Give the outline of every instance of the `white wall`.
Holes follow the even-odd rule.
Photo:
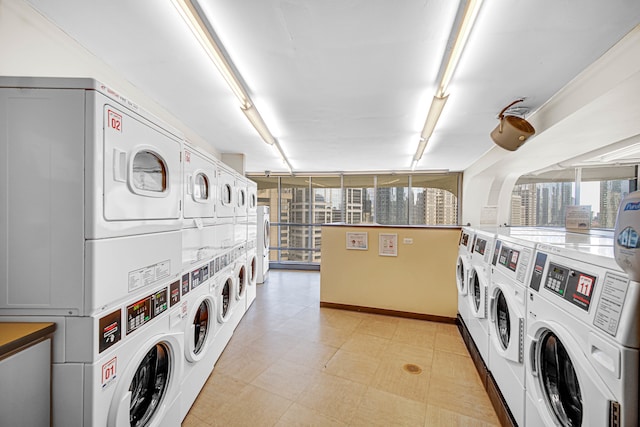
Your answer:
[[[202,138],[192,131],[160,105],[125,79],[107,64],[84,48],[78,43],[22,0],[0,0],[0,75],[9,76],[85,77],[95,78],[119,92],[162,120],[181,131],[190,142],[204,149],[219,159],[221,154]]]
[[[462,209],[462,224],[479,225],[482,206],[498,205],[498,224],[508,223],[510,218],[510,195],[517,178],[521,175],[548,167],[591,151],[628,139],[632,140],[640,134],[640,103],[637,98],[640,93],[640,25],[558,93],[531,116],[527,118],[536,127],[536,135],[516,152],[511,152],[495,146],[464,172]]]

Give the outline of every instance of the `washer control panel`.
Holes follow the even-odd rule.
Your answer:
[[[591,303],[591,298],[593,294],[597,280],[596,276],[591,275],[556,263],[550,262],[548,268],[544,284],[545,288],[583,310],[588,311]]]

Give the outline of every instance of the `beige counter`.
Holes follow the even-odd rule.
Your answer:
[[[436,320],[453,321],[457,313],[457,296],[455,272],[460,232],[460,227],[374,226],[351,226],[330,224],[322,227],[321,266],[321,284],[320,301],[323,306],[338,307]],[[379,235],[381,234],[397,234],[397,256],[380,256],[379,251]],[[347,233],[367,233],[367,250],[347,249]]]

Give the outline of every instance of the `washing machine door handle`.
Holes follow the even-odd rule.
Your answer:
[[[538,377],[538,375],[537,356],[536,356],[538,345],[538,339],[532,339],[531,342],[530,353],[529,351],[530,371],[532,375],[532,376],[537,377]]]
[[[494,295],[493,295],[489,297],[489,319],[491,323],[495,323],[496,319],[495,312],[495,303],[496,299]]]
[[[114,181],[119,182],[126,182],[127,168],[127,164],[126,159],[127,153],[114,147],[113,160],[113,177]]]

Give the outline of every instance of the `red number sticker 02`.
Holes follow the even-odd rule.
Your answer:
[[[122,116],[119,114],[111,110],[108,110],[108,127],[109,127],[119,132],[122,132]]]

